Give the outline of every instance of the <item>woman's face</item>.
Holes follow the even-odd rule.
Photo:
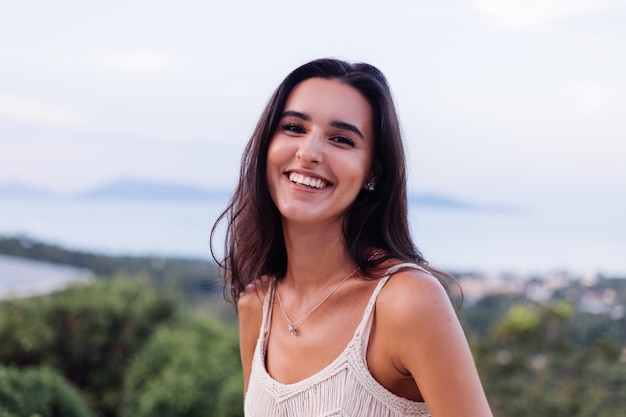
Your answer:
[[[359,193],[371,179],[373,146],[372,109],[366,99],[354,88],[335,79],[312,78],[299,83],[289,95],[277,129],[270,142],[267,159],[267,179],[271,197],[285,221],[297,224],[322,224],[342,221],[344,215]]]

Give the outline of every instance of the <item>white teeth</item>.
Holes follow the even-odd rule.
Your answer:
[[[290,181],[307,186],[318,189],[325,187],[327,183],[319,179],[312,178],[310,177],[306,177],[300,174],[294,173],[290,173],[289,176]]]

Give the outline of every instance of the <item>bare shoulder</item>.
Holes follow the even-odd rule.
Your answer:
[[[404,269],[392,275],[381,291],[376,302],[376,328],[386,347],[386,352],[396,365],[398,369],[404,372],[410,369],[409,361],[413,361],[420,357],[423,360],[442,346],[456,339],[463,337],[455,310],[443,286],[437,278],[427,272],[414,269]]]
[[[263,301],[268,289],[268,279],[264,278],[260,278],[248,284],[243,294],[241,294],[237,302],[237,308],[239,312],[251,312],[251,310],[257,310],[258,308],[262,308]]]
[[[237,309],[239,317],[240,327],[260,328],[261,320],[262,322],[263,303],[269,287],[269,280],[264,277],[254,281],[247,286],[245,291],[239,298],[237,302]]]
[[[434,312],[455,314],[452,305],[444,287],[438,279],[431,274],[422,270],[407,268],[393,274],[379,295],[376,307],[378,314],[394,322],[407,320],[411,321],[413,328],[417,317],[430,317]]]

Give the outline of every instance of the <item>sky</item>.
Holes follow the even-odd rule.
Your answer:
[[[387,74],[399,111],[409,160],[411,191],[438,193],[483,204],[548,205],[594,204],[626,207],[626,1],[606,0],[403,0],[235,1],[68,1],[0,1],[0,185],[16,182],[61,193],[75,193],[122,177],[230,189],[236,181],[241,152],[273,90],[290,70],[309,60],[326,56],[371,63]]]

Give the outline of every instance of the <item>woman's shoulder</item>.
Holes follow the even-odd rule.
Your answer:
[[[239,297],[237,301],[237,309],[240,319],[242,315],[249,317],[250,316],[262,315],[264,301],[271,284],[271,278],[264,276],[253,281],[247,285],[245,290]]]
[[[425,362],[431,360],[433,353],[445,348],[447,343],[457,342],[462,333],[457,332],[458,318],[446,291],[441,282],[426,269],[404,268],[392,274],[381,290],[376,301],[376,333],[385,354],[391,361],[396,369],[412,374],[423,367]]]
[[[386,263],[383,270],[385,270],[384,276],[389,276],[389,281],[384,285],[388,292],[389,288],[396,289],[420,288],[424,290],[434,287],[436,288],[443,287],[431,268],[423,264],[417,263],[394,261],[396,262]]]
[[[377,314],[383,319],[393,322],[397,322],[399,326],[403,326],[407,321],[415,325],[415,319],[421,317],[431,319],[435,311],[444,312],[443,317],[447,316],[454,311],[449,297],[442,283],[427,268],[420,265],[416,267],[407,265],[400,268],[392,274],[380,293],[376,302]],[[392,270],[397,268],[392,266]]]

